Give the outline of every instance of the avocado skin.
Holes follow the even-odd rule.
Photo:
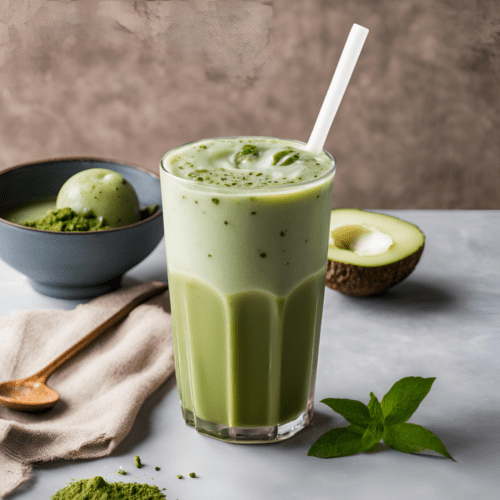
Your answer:
[[[379,293],[397,284],[410,275],[419,261],[423,251],[425,243],[414,252],[414,253],[399,261],[386,265],[377,267],[366,267],[344,263],[337,262],[328,260],[327,264],[326,279],[326,284],[328,287],[350,296],[368,296]]]

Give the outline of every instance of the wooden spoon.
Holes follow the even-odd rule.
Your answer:
[[[107,320],[41,370],[29,377],[0,383],[0,403],[12,409],[22,411],[36,411],[51,408],[59,399],[59,394],[45,384],[49,376],[102,335],[108,331],[126,317],[136,307],[151,298],[167,290],[168,284],[154,280],[151,288],[133,299]]]

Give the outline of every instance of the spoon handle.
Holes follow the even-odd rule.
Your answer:
[[[158,281],[153,281],[151,286],[154,286],[133,299],[125,305],[112,316],[67,350],[42,369],[29,378],[35,379],[45,383],[49,376],[64,364],[79,353],[94,341],[121,321],[134,309],[141,304],[153,297],[162,293],[168,289],[168,284]]]

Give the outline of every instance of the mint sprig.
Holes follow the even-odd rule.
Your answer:
[[[405,377],[394,384],[380,402],[374,394],[370,392],[370,402],[366,405],[356,400],[333,398],[324,399],[320,401],[342,416],[352,425],[340,428],[335,428],[325,433],[311,446],[308,455],[323,458],[330,458],[346,456],[373,449],[382,440],[387,445],[395,450],[406,453],[416,453],[426,450],[431,450],[453,460],[440,439],[433,433],[421,426],[405,422],[411,417],[430,390],[436,378]]]

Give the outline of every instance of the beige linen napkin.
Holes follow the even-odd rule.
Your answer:
[[[49,378],[48,385],[59,393],[60,399],[52,409],[43,414],[31,414],[14,411],[0,405],[0,499],[11,492],[30,478],[33,463],[60,459],[87,459],[108,455],[127,435],[142,404],[174,371],[172,327],[167,294],[163,294],[134,309],[127,318],[62,367]],[[146,283],[103,295],[70,311],[46,310],[16,312],[7,317],[0,317],[0,382],[28,376],[38,371],[112,315],[128,301],[152,286]]]

